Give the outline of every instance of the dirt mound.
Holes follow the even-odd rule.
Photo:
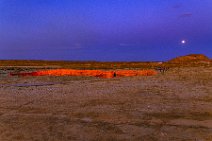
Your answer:
[[[177,57],[167,62],[172,63],[182,63],[197,62],[210,62],[210,60],[207,56],[200,54],[191,54],[189,55]]]

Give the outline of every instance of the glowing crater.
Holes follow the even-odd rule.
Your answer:
[[[57,69],[53,70],[42,70],[33,72],[21,73],[10,73],[11,76],[16,76],[14,75],[23,76],[91,76],[105,78],[123,77],[125,76],[129,77],[134,76],[150,76],[155,75],[158,73],[154,70],[115,70],[117,71],[109,70],[110,71],[102,70],[83,70],[65,69]]]

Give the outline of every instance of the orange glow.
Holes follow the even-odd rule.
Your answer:
[[[158,73],[154,70],[118,70],[114,71],[110,70],[111,71],[97,70],[82,70],[64,69],[57,69],[53,70],[42,70],[34,72],[24,73],[15,73],[17,74],[12,73],[9,75],[15,76],[13,75],[24,76],[91,76],[105,78],[123,77],[126,76],[130,77],[131,76],[150,76],[155,75]]]

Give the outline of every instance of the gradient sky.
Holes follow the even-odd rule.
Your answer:
[[[184,55],[194,53],[199,53],[204,54],[211,58],[212,56],[212,0],[0,0],[0,59],[28,59],[51,60],[85,60],[108,61],[164,61],[180,55]],[[183,39],[187,42],[184,44],[180,43]]]

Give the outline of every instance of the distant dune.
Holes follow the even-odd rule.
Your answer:
[[[170,63],[205,63],[203,62],[207,63],[211,61],[208,57],[202,54],[191,54],[189,55],[177,57],[168,61]]]

